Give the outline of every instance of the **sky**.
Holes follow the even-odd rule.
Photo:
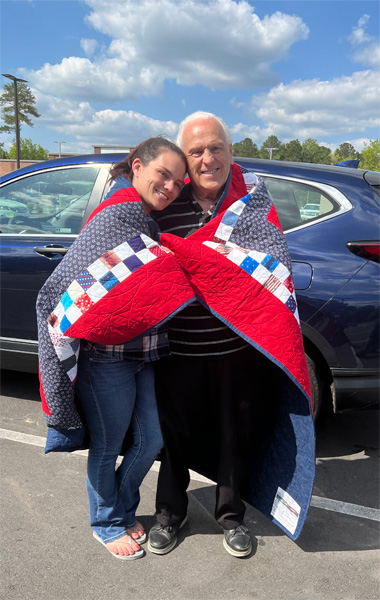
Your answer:
[[[56,153],[60,140],[63,153],[92,153],[94,145],[135,145],[147,137],[163,134],[174,140],[182,118],[197,110],[205,110],[222,117],[230,129],[235,143],[249,136],[259,146],[273,133],[283,142],[312,138],[333,150],[343,142],[349,142],[359,151],[371,140],[380,137],[380,44],[379,0],[64,0],[0,0],[1,54],[1,71],[26,80],[35,96],[40,118],[34,119],[34,127],[23,126],[20,135]],[[14,135],[3,135],[4,148],[8,149]],[[1,76],[2,85],[10,81]]]

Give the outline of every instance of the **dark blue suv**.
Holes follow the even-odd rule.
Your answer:
[[[335,166],[316,165],[245,158],[235,158],[237,163],[254,171],[263,177],[276,207],[286,236],[292,258],[294,278],[316,413],[323,402],[332,402],[335,410],[348,407],[359,402],[369,404],[379,399],[379,205],[380,173]],[[108,176],[111,165],[125,157],[121,154],[98,154],[65,158],[35,164],[2,177],[0,181],[0,216],[2,273],[1,298],[1,368],[32,372],[37,371],[37,341],[35,303],[38,291],[73,241],[89,215],[102,199],[108,188]]]

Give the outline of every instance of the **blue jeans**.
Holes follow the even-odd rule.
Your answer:
[[[133,526],[136,520],[135,513],[140,500],[139,487],[163,445],[156,404],[154,382],[154,364],[140,361],[124,360],[92,350],[80,352],[76,391],[90,437],[87,471],[87,488],[90,511],[90,525],[106,544],[126,535],[126,529]],[[132,433],[132,441],[126,451],[120,466],[115,470],[117,458],[121,451],[126,432],[130,426]]]

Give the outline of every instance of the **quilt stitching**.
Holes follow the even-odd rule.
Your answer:
[[[135,271],[152,260],[157,259],[163,252],[156,243],[152,244],[147,236],[143,234],[130,240],[107,252],[79,274],[69,286],[57,306],[48,318],[49,326],[54,329],[58,328],[63,335],[75,322],[85,312],[102,298],[117,285],[122,282]]]
[[[290,272],[280,261],[271,255],[259,252],[253,250],[249,251],[238,246],[230,242],[224,244],[218,241],[205,241],[203,244],[226,256],[226,258],[238,266],[270,292],[285,305],[291,311],[299,323],[299,318],[295,294]]]
[[[149,262],[158,258],[165,253],[158,245],[145,235],[141,234],[108,251],[81,272],[71,283],[54,310],[47,319],[50,338],[60,362],[71,382],[75,381],[77,373],[77,363],[80,346],[77,339],[64,335],[68,329],[86,312],[109,292],[121,283],[135,271]]]

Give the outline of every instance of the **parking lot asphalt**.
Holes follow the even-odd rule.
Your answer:
[[[38,400],[38,382],[35,376],[3,372],[0,427],[1,451],[1,582],[3,598],[9,600],[106,600],[116,598],[127,600],[142,598],[152,600],[378,600],[380,588],[379,558],[379,413],[377,408],[324,417],[317,426],[317,472],[312,504],[301,536],[295,543],[251,506],[247,508],[246,523],[255,537],[253,553],[245,559],[237,559],[227,554],[222,545],[223,533],[213,518],[214,486],[194,473],[189,490],[189,520],[180,532],[177,547],[167,555],[159,556],[148,553],[141,559],[129,562],[114,559],[92,536],[89,525],[85,484],[86,470],[86,453],[44,455],[43,448],[46,428]],[[139,518],[147,529],[154,523],[154,504],[157,470],[156,464],[142,483]]]

